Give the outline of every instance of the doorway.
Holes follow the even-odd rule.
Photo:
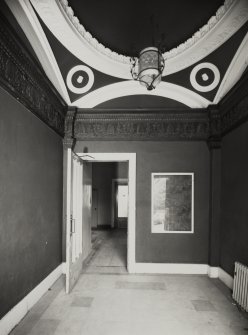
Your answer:
[[[93,163],[116,162],[126,162],[128,167],[127,177],[128,183],[128,197],[126,197],[126,210],[127,214],[126,223],[126,229],[128,233],[126,234],[127,252],[127,271],[131,273],[134,272],[135,260],[135,200],[136,196],[135,192],[136,180],[136,153],[88,153],[86,154],[82,153],[78,153],[78,156],[85,160]],[[92,200],[95,205],[97,202],[97,207],[92,207],[93,211],[97,211],[99,213],[94,213],[93,215],[98,222],[93,224],[97,227],[100,226],[99,221],[103,217],[99,214],[100,204],[99,198],[100,198],[99,190],[96,189],[93,191],[95,195],[97,194],[98,201]],[[127,191],[127,183],[125,188],[120,188],[118,192],[122,192],[122,206],[119,210],[120,216],[125,214],[124,213],[123,205],[125,208],[125,203],[124,198]],[[118,243],[121,244],[123,243],[123,232],[119,233],[116,231],[119,239]],[[111,242],[106,240],[106,245]],[[110,231],[112,226],[110,221]],[[105,225],[101,222],[101,226]],[[101,176],[104,178],[104,175]]]

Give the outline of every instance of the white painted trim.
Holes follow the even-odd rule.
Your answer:
[[[70,223],[71,209],[71,193],[72,173],[72,151],[69,147],[67,150],[67,161],[66,170],[67,176],[66,181],[67,185],[66,190],[67,188],[66,199],[66,264],[65,268],[66,280],[66,293],[69,293],[70,279],[70,269],[71,249],[71,230],[70,226],[71,222]]]
[[[54,270],[39,284],[15,306],[0,320],[0,325],[1,335],[7,335],[22,319],[27,313],[37,302],[48,290],[62,274],[62,264],[61,264]]]
[[[62,265],[62,274],[66,274],[66,262],[63,262]]]
[[[55,87],[68,105],[70,103],[70,99],[61,73],[49,43],[44,32],[36,15],[29,1],[30,0],[5,0],[10,9],[29,40],[46,74]]]
[[[41,18],[51,32],[64,46],[66,48],[81,61],[99,71],[107,74],[111,76],[127,79],[131,79],[130,68],[130,64],[125,64],[117,61],[102,53],[101,50],[96,49],[90,42],[91,35],[88,33],[84,39],[69,19],[59,1],[51,0],[39,1],[41,0],[30,0],[35,9],[39,14]]]
[[[225,0],[224,4],[217,10],[216,14],[209,19],[209,21],[190,38],[175,48],[171,50],[164,53],[163,56],[166,59],[176,56],[185,50],[191,47],[205,37],[205,35],[214,29],[219,21],[223,18],[235,1],[236,0]],[[91,46],[97,50],[101,50],[103,54],[120,62],[129,63],[130,56],[126,56],[117,53],[107,48],[93,37],[85,28],[79,21],[79,19],[75,16],[72,8],[68,4],[68,0],[59,0],[59,2],[64,11],[67,18],[82,37],[82,38],[87,40]]]
[[[204,275],[208,274],[208,265],[204,264],[191,264],[159,263],[135,263],[135,266],[133,270],[133,273],[139,273],[146,274],[144,273],[153,274],[200,274]]]
[[[231,289],[233,289],[233,281],[234,281],[233,277],[226,272],[221,268],[219,268],[219,278],[225,285]]]
[[[242,75],[248,64],[248,33],[247,33],[244,38],[233,58],[227,70],[219,88],[215,97],[213,103],[216,104],[226,95],[231,88],[235,85]]]
[[[112,179],[111,197],[111,228],[114,228],[114,220],[115,204],[115,191],[114,187],[115,182],[126,183],[127,183],[128,186],[128,179],[126,178],[115,178],[117,179]]]
[[[180,102],[192,108],[206,108],[211,102],[200,95],[190,90],[175,84],[165,82],[161,82],[155,90],[149,91],[144,87],[137,81],[131,80],[121,82],[104,86],[89,93],[75,102],[78,108],[92,108],[106,101],[116,98],[125,96],[136,95],[147,95],[158,96],[172,99]]]
[[[135,231],[136,219],[136,153],[86,153],[88,154],[82,153],[78,153],[76,154],[86,161],[101,162],[128,162],[129,166],[128,173],[129,191],[128,212],[128,232],[127,249],[128,247],[127,264],[128,272],[133,273],[135,265],[135,235],[136,229]]]
[[[100,43],[88,32],[84,28],[79,21],[74,15],[73,11],[67,6],[67,1],[61,1],[48,0],[44,1],[36,0],[31,0],[31,2],[45,23],[58,40],[73,54],[82,61],[101,72],[120,78],[126,79],[130,79],[130,68],[129,57],[121,55],[105,47]],[[166,64],[163,75],[167,75],[179,71],[192,65],[204,58],[219,47],[233,35],[237,32],[242,25],[248,20],[248,7],[247,0],[226,0],[223,6],[219,8],[215,16],[211,17],[207,23],[189,39],[175,48],[163,54],[166,60]]]
[[[207,273],[210,278],[218,278],[219,276],[219,267],[212,267],[208,265]]]
[[[194,173],[185,172],[179,172],[181,173],[175,172],[163,172],[159,173],[158,172],[154,173],[151,173],[151,233],[159,234],[163,233],[168,234],[178,234],[176,233],[185,234],[193,234],[194,232]],[[191,177],[191,230],[189,231],[164,231],[156,231],[154,226],[153,223],[154,203],[153,195],[154,181],[154,177],[157,176],[173,176],[176,175],[190,175]]]

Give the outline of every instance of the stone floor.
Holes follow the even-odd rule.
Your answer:
[[[210,279],[206,276],[186,275],[130,275],[125,272],[126,259],[125,232],[109,233],[103,232],[96,235],[93,252],[87,261],[87,267],[83,272],[77,284],[70,295],[66,295],[64,289],[64,278],[60,278],[54,285],[32,309],[23,320],[13,331],[10,335],[62,335],[66,334],[75,335],[201,335],[235,335],[248,334],[248,320],[245,314],[241,313],[232,301],[229,290],[218,280]]]

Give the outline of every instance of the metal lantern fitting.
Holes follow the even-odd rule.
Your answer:
[[[163,57],[160,51],[155,47],[149,47],[142,50],[139,55],[139,58],[137,59],[132,58],[131,61],[132,66],[131,69],[131,74],[134,80],[138,81],[149,90],[153,89],[159,84],[161,80],[165,62]]]

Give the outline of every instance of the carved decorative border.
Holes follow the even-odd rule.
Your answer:
[[[223,136],[239,125],[247,121],[248,119],[248,88],[247,91],[247,95],[237,104],[221,115],[221,130]]]
[[[209,133],[209,125],[208,116],[205,110],[195,110],[192,112],[178,111],[144,112],[140,113],[134,112],[120,112],[116,111],[112,112],[93,112],[81,110],[76,113],[73,137],[79,140],[207,140]]]
[[[246,71],[239,81],[236,84],[221,101],[218,106],[219,108],[221,120],[221,133],[223,137],[225,135],[240,125],[248,120],[248,72]]]
[[[12,32],[4,18],[1,17],[0,34],[0,84],[13,96],[24,105],[33,113],[37,116],[60,135],[63,136],[64,132],[64,123],[66,110],[66,106],[63,100],[58,95],[53,87],[44,74],[39,69],[37,65],[20,43],[17,38]]]
[[[74,15],[74,11],[69,5],[67,0],[58,0],[64,10],[65,13],[70,21],[83,38],[88,41],[91,46],[103,54],[121,63],[130,64],[130,56],[123,55],[113,51],[106,47],[102,44],[88,32],[80,22],[78,18]],[[163,56],[166,60],[174,57],[180,54],[191,47],[195,44],[206,35],[209,31],[213,30],[216,25],[223,17],[235,0],[225,0],[224,4],[218,9],[215,15],[211,17],[207,23],[201,28],[190,38],[183,43],[182,43],[177,47],[170,50],[164,53]]]

